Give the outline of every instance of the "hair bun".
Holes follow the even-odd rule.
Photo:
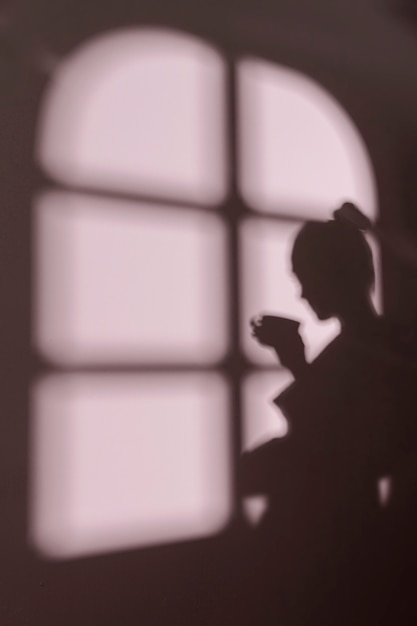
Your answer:
[[[356,205],[351,202],[344,202],[340,208],[333,212],[333,216],[336,221],[340,223],[348,224],[356,229],[361,231],[365,231],[370,229],[372,225],[370,219],[362,213],[362,212]]]

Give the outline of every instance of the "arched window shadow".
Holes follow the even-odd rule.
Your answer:
[[[223,469],[213,483],[202,481],[197,497],[200,514],[207,507],[213,512],[213,523],[202,534],[215,534],[230,517],[232,508],[241,506],[237,480],[232,495],[232,477],[241,448],[251,447],[258,436],[267,437],[272,419],[266,398],[260,414],[261,434],[246,434],[257,430],[250,407],[263,402],[263,386],[272,364],[254,351],[247,340],[247,323],[253,311],[274,308],[277,293],[284,313],[290,314],[299,307],[287,269],[282,269],[281,288],[272,295],[273,267],[283,266],[295,230],[306,217],[323,218],[336,201],[349,197],[359,202],[373,216],[377,208],[371,165],[352,122],[328,94],[305,76],[258,59],[244,59],[236,66],[205,43],[179,33],[140,29],[105,36],[86,45],[56,69],[46,98],[39,129],[37,156],[47,181],[36,201],[36,301],[34,327],[35,351],[40,363],[40,383],[35,383],[34,407],[40,407],[36,397],[51,386],[41,382],[46,375],[96,377],[103,371],[121,376],[173,374],[186,377],[197,368],[202,377],[216,375],[222,383],[208,394],[215,395],[220,424],[212,426],[204,474],[217,456],[215,440],[221,441]],[[144,545],[143,535],[128,534],[134,517],[105,522],[105,516],[88,520],[105,534],[99,549],[85,539],[77,546],[76,535],[60,535],[69,506],[68,502],[54,521],[58,538],[49,548],[40,539],[44,522],[48,526],[48,478],[66,457],[52,455],[53,438],[48,435],[50,413],[37,409],[32,446],[34,477],[32,520],[32,541],[48,556],[63,557]],[[166,328],[165,345],[144,344],[153,333],[143,333],[145,314],[140,298],[135,302],[135,279],[143,294],[145,279],[137,274],[135,264],[157,268],[162,297],[158,311],[164,314],[172,304],[173,328]],[[157,247],[190,251],[182,267],[175,268],[176,253],[164,259],[141,248],[143,255],[137,259],[132,228],[154,239]],[[303,310],[303,331],[313,354],[327,342],[336,329],[323,329]],[[184,298],[165,298],[176,276],[190,270]],[[67,482],[77,470],[77,453],[84,420],[78,415],[81,430],[72,443],[76,452],[64,470]],[[200,530],[183,530],[177,535],[164,530],[155,543],[199,536]],[[304,134],[296,140],[311,150],[300,165],[295,137],[300,124]],[[86,455],[104,454],[105,443],[98,434]],[[330,162],[333,168],[331,194],[321,176]],[[276,182],[272,165],[276,160],[287,168]],[[224,380],[231,393],[230,404],[222,400]],[[133,277],[123,283],[116,272],[127,274],[133,267]],[[160,442],[152,441],[148,445],[158,455]],[[102,311],[100,324],[95,324],[94,310]],[[107,481],[97,478],[97,494]],[[124,454],[122,446],[108,454]],[[148,324],[154,320],[148,306]],[[203,404],[208,392],[201,391]]]

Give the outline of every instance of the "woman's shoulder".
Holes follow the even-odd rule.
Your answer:
[[[414,325],[401,323],[382,315],[378,320],[374,331],[370,336],[367,343],[378,352],[381,351],[389,358],[402,361],[410,364],[417,363],[417,330]]]

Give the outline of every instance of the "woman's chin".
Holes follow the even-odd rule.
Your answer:
[[[315,314],[319,321],[325,321],[333,317],[333,315],[327,311],[322,310],[318,309],[314,309]]]
[[[307,302],[317,318],[321,321],[324,321],[334,317],[334,313],[329,310],[324,303],[324,306],[314,302],[314,303],[307,299]]]

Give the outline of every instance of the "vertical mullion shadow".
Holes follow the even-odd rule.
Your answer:
[[[239,247],[239,227],[242,211],[238,188],[238,145],[237,80],[235,57],[231,54],[228,59],[226,92],[227,122],[227,140],[230,194],[225,216],[228,229],[228,246],[229,310],[230,355],[228,376],[231,388],[232,447],[233,474],[234,478],[233,490],[235,518],[235,522],[240,523],[243,519],[240,494],[241,490],[239,465],[242,446],[242,428],[241,424],[242,404],[242,379],[245,368],[240,346],[241,306],[240,286]]]

